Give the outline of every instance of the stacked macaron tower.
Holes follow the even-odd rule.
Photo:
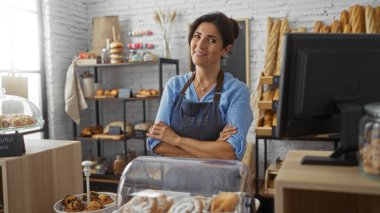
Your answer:
[[[122,43],[120,42],[115,41],[110,44],[110,52],[111,64],[116,64],[123,63],[124,61],[124,48]]]

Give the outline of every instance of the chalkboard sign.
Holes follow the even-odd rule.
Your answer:
[[[250,57],[249,50],[249,19],[237,19],[239,26],[240,31],[238,37],[235,41],[231,52],[232,54],[228,56],[228,58],[222,60],[221,65],[222,70],[230,73],[241,81],[246,83],[249,87],[249,67],[250,63],[249,61]],[[195,70],[195,66],[192,61],[190,56],[190,63],[192,72]]]

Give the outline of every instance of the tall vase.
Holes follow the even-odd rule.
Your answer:
[[[163,33],[163,57],[166,58],[171,58],[170,47],[170,35],[168,35],[166,30],[164,30]],[[169,34],[171,33],[169,32],[168,32]]]

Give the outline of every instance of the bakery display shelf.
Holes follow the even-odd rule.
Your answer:
[[[150,61],[148,62],[131,62],[127,63],[109,64],[77,64],[77,67],[118,67],[129,66],[146,65],[158,64],[158,61]]]
[[[256,135],[262,137],[271,137],[273,135],[274,129],[273,127],[269,127],[257,126],[256,129]]]
[[[105,175],[99,174],[91,174],[90,179],[91,182],[105,183],[118,184],[120,180],[120,176],[112,175],[114,174],[103,174]],[[84,179],[85,181],[85,176]]]
[[[99,98],[92,97],[88,98],[86,98],[86,100],[95,101],[132,101],[149,100],[159,100],[160,98],[160,96],[146,96],[144,97],[138,97],[122,98],[115,97]]]
[[[97,141],[111,141],[120,142],[124,142],[124,137],[119,139],[98,138],[86,137],[75,137],[76,140],[83,141],[81,140],[85,141],[83,140],[90,141],[88,140],[96,142]],[[132,136],[127,136],[126,140],[127,138],[127,140],[130,139],[135,138]]]
[[[278,87],[280,78],[280,76],[261,76],[260,79],[261,83],[264,84],[272,85],[276,87]]]

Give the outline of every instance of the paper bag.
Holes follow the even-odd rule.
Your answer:
[[[9,76],[1,76],[1,86],[6,90],[6,94],[9,95],[13,95],[23,97],[27,99],[28,99],[28,79],[27,77]]]
[[[113,42],[113,36],[112,27],[113,25],[115,29],[115,33],[117,41],[120,41],[120,30],[119,17],[117,16],[103,16],[101,17],[94,17],[93,20],[93,31],[92,50],[99,56],[100,56],[103,48],[106,48],[106,38],[110,39],[110,42]]]

